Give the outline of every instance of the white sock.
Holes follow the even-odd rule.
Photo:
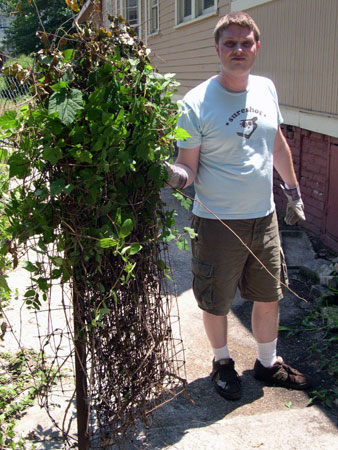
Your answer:
[[[222,359],[226,359],[230,358],[229,350],[227,345],[223,346],[225,347],[217,348],[212,348],[214,354],[215,360],[216,361],[218,361]]]
[[[277,360],[277,354],[276,350],[277,344],[277,337],[276,339],[270,342],[265,343],[261,343],[257,342],[258,352],[258,359],[264,367],[271,367]]]

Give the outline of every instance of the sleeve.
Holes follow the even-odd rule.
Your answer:
[[[280,125],[283,123],[283,119],[279,106],[278,97],[276,89],[274,84],[270,79],[271,86],[270,84],[270,89],[274,99],[275,105],[276,103],[277,115],[278,125]]]
[[[181,139],[177,141],[177,146],[181,148],[192,148],[197,147],[201,145],[202,139],[202,135],[201,131],[200,122],[196,114],[189,104],[184,101],[181,104],[181,113],[178,119],[177,126],[180,128],[182,128],[189,133],[190,137],[185,140],[181,140]]]

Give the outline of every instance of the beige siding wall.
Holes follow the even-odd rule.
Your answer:
[[[220,17],[230,10],[230,0],[219,0],[218,5],[219,5],[218,14],[177,28],[175,28],[175,0],[160,0],[160,31],[157,35],[148,37],[148,46],[152,49],[151,57],[153,65],[162,73],[176,73],[176,78],[181,84],[179,91],[180,94],[184,94],[190,89],[219,71],[218,59],[215,52],[212,33],[215,25]]]
[[[301,110],[337,116],[338,112],[338,73],[337,66],[338,44],[338,28],[337,24],[338,10],[338,0],[276,0],[256,7],[246,10],[255,20],[261,30],[261,48],[253,72],[267,76],[275,81],[281,105]]]
[[[338,37],[337,19],[338,15],[338,0],[275,0],[247,10],[257,22],[262,32],[262,45],[253,72],[271,78],[277,86],[280,104],[296,110],[306,111],[338,117],[338,73],[337,69]],[[181,83],[179,93],[183,94],[192,87],[219,71],[219,65],[213,46],[212,31],[218,19],[230,10],[230,0],[219,1],[218,15],[175,29],[175,0],[160,0],[160,34],[148,38],[148,44],[152,50],[152,61],[160,72],[174,72]]]
[[[276,85],[281,105],[299,111],[318,113],[338,118],[338,73],[337,69],[338,37],[337,19],[338,15],[338,0],[275,0],[247,10],[257,22],[262,34],[262,45],[252,72],[272,78]],[[152,50],[151,57],[153,65],[162,73],[173,72],[181,84],[178,94],[182,94],[219,71],[219,65],[213,42],[212,32],[218,18],[230,11],[231,0],[218,0],[218,13],[207,18],[175,28],[175,0],[160,0],[160,32],[146,38],[145,31],[145,8],[146,0],[141,1],[142,38]],[[106,0],[112,2],[113,8],[116,0]],[[120,0],[117,3],[119,10]]]

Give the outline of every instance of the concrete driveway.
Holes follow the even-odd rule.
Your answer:
[[[188,401],[183,395],[161,407],[154,416],[152,425],[124,443],[127,450],[138,449],[217,450],[241,450],[252,449],[275,450],[329,450],[338,448],[337,418],[318,406],[308,407],[309,394],[276,387],[267,387],[253,378],[253,367],[256,357],[256,346],[250,331],[251,303],[242,300],[239,296],[235,299],[229,319],[230,326],[229,347],[242,381],[243,395],[240,401],[227,401],[214,392],[210,377],[212,353],[204,333],[201,313],[195,302],[191,288],[190,252],[177,249],[175,242],[170,242],[170,257],[177,294],[183,342],[185,350],[186,364],[187,392],[193,402]],[[35,449],[64,449],[60,434],[50,421],[45,411],[36,405],[29,409],[18,425],[17,431],[24,436],[28,436]],[[306,344],[296,336],[287,338],[284,333],[278,341],[279,354],[286,360],[302,370],[310,369],[315,374],[316,368],[311,365],[311,353]],[[40,348],[33,329],[35,321],[34,312],[28,313],[14,302],[7,313],[13,323],[21,317],[20,335],[23,342],[30,346]],[[296,317],[305,314],[306,305],[289,293],[281,304],[281,324],[286,326]],[[182,208],[168,189],[163,191],[164,198],[169,208],[178,211],[177,224],[180,229],[190,225],[191,213]],[[62,420],[64,411],[72,397],[57,392],[52,415],[58,420]],[[26,271],[19,268],[10,275],[9,282],[14,289],[18,288],[19,297],[24,292]],[[7,332],[1,348],[14,351],[16,343],[11,334]],[[64,327],[64,318],[56,311],[52,318],[58,327]],[[67,380],[70,385],[66,391],[72,392],[72,377]],[[75,419],[76,411],[71,407],[69,413]],[[74,419],[71,431],[76,434],[76,423]],[[43,313],[39,316],[44,323]],[[190,196],[193,191],[188,189]]]
[[[213,389],[210,377],[212,353],[204,333],[201,313],[196,304],[191,288],[190,252],[178,250],[174,243],[170,243],[170,252],[177,292],[182,334],[185,349],[188,386],[187,391],[195,403],[192,404],[183,396],[167,404],[159,410],[150,429],[134,443],[136,449],[142,442],[145,448],[153,449],[204,450],[239,450],[248,449],[283,450],[338,449],[337,418],[316,406],[308,407],[309,395],[305,392],[294,391],[276,387],[268,387],[253,378],[253,367],[256,357],[256,345],[250,331],[251,303],[243,300],[238,296],[235,300],[229,319],[230,328],[229,345],[231,356],[236,361],[236,368],[242,379],[243,397],[237,401],[228,401],[219,396]],[[311,366],[311,352],[295,337],[291,339],[280,336],[278,343],[279,354],[288,362],[303,370]],[[281,324],[285,325],[298,314],[304,314],[302,301],[289,293],[281,303]],[[190,225],[191,212],[185,211],[167,189],[163,194],[168,207],[178,210],[177,224],[180,229]]]

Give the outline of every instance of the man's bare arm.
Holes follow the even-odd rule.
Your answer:
[[[177,158],[174,164],[167,164],[168,178],[167,182],[170,187],[181,189],[188,186],[193,183],[196,176],[198,170],[199,158],[200,146],[190,149],[179,149],[179,153]]]
[[[284,137],[280,128],[279,128],[275,138],[274,149],[274,166],[282,178],[286,186],[281,186],[288,201],[286,215],[284,220],[288,225],[293,225],[300,219],[305,220],[304,207],[296,175],[294,169],[291,152],[289,147]]]
[[[291,152],[289,147],[284,137],[280,128],[279,128],[276,135],[274,145],[274,153],[273,158],[274,162],[274,166],[288,188],[293,188],[297,187],[298,183],[294,169]]]
[[[198,171],[199,157],[200,150],[200,146],[190,149],[183,149],[179,148],[178,156],[175,162],[175,166],[183,168],[186,172],[188,177],[185,186],[186,187],[193,183]]]

